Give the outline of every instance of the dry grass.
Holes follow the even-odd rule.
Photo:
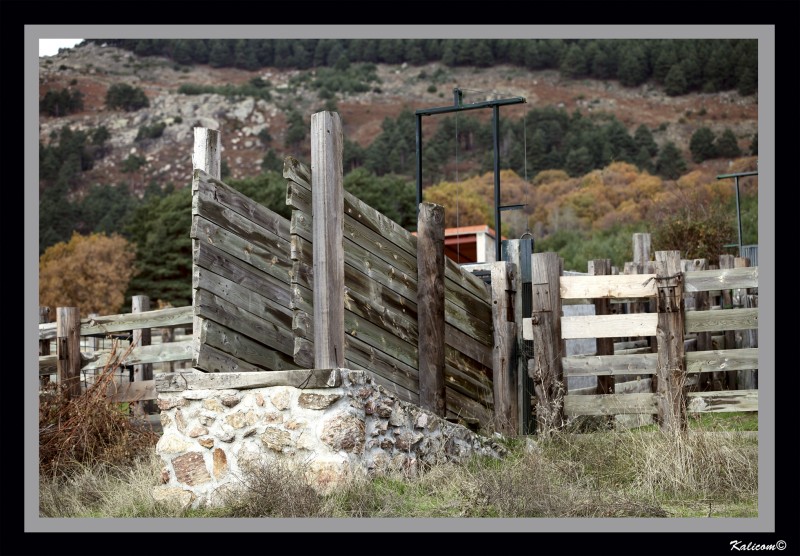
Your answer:
[[[667,433],[647,428],[618,432],[601,427],[590,433],[563,430],[540,436],[508,440],[508,454],[504,459],[476,458],[464,464],[443,464],[425,468],[418,476],[390,470],[376,476],[351,476],[332,489],[322,492],[310,483],[307,468],[276,459],[250,466],[221,499],[221,508],[192,510],[155,503],[151,493],[160,481],[161,463],[154,450],[157,434],[136,426],[104,396],[108,369],[82,397],[70,401],[57,396],[43,400],[40,413],[40,515],[47,517],[328,517],[351,518],[399,517],[425,518],[438,517],[530,518],[535,517],[757,517],[758,479],[758,445],[756,436],[711,426],[680,433]]]

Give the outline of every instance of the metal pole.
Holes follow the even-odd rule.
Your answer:
[[[738,229],[738,256],[742,258],[742,229],[740,209],[739,188],[739,176],[735,176],[736,196],[737,221]]]
[[[494,188],[495,222],[495,233],[496,261],[502,261],[501,246],[501,232],[500,189],[499,146],[499,105],[493,106],[493,125],[494,135],[493,139],[494,145]]]
[[[751,171],[749,172],[745,172],[733,174],[726,174],[718,175],[716,179],[734,178],[736,190],[736,201],[738,236],[739,257],[742,257],[742,227],[740,205],[740,198],[739,177],[754,176],[758,176],[758,171]]]
[[[416,199],[417,215],[419,215],[419,207],[422,201],[422,124],[422,114],[416,114],[416,161],[417,165],[416,172],[417,189],[416,194]]]

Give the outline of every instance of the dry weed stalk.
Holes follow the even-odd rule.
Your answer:
[[[80,396],[69,399],[62,388],[55,384],[40,395],[39,416],[39,466],[41,475],[56,475],[63,474],[76,464],[88,464],[101,463],[120,464],[128,461],[155,445],[159,436],[147,426],[133,423],[128,415],[121,410],[118,403],[112,401],[108,396],[109,389],[114,385],[114,376],[121,363],[130,353],[132,345],[119,357],[117,357],[118,342],[114,340],[108,361],[102,371]]]

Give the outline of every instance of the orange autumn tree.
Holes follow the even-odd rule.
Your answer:
[[[133,263],[135,256],[134,246],[121,236],[96,233],[84,236],[74,232],[69,242],[60,242],[48,248],[39,258],[39,305],[51,307],[78,307],[82,316],[97,312],[101,315],[115,314],[121,312],[125,298],[125,293],[134,272]]]

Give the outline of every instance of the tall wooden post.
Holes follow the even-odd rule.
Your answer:
[[[531,398],[532,388],[529,383],[531,379],[528,375],[528,361],[533,353],[533,342],[524,338],[522,333],[523,327],[523,319],[531,318],[531,258],[533,246],[533,242],[531,238],[506,240],[504,259],[515,265],[513,285],[514,293],[514,316],[516,331],[516,349],[515,358],[517,362],[516,370],[517,414],[519,434],[528,434],[532,432],[531,405]]]
[[[57,374],[59,384],[63,386],[68,399],[80,396],[81,392],[80,374],[81,366],[80,341],[80,313],[78,307],[57,307],[57,334]]]
[[[417,297],[420,406],[444,418],[446,411],[446,398],[444,372],[445,364],[445,299],[444,206],[424,202],[419,205],[417,235],[418,290]]]
[[[50,323],[50,308],[45,306],[39,306],[39,324]],[[39,340],[39,356],[43,356],[50,355],[51,349],[50,340]],[[40,385],[43,386],[50,382],[50,375],[40,375]]]
[[[656,251],[656,276],[658,315],[658,321],[656,333],[658,344],[658,356],[657,373],[658,381],[656,397],[660,427],[666,431],[681,431],[686,429],[687,423],[686,417],[685,390],[686,371],[684,361],[684,340],[685,322],[683,294],[683,278],[679,251]]]
[[[726,375],[726,387],[729,391],[738,389],[738,371],[725,371]],[[734,330],[726,330],[724,333],[725,346],[720,346],[720,349],[736,349],[736,344],[735,338],[736,334]],[[733,308],[733,301],[732,292],[729,288],[721,291],[721,301],[723,310]],[[728,254],[720,255],[719,265],[720,269],[733,269],[735,262],[735,256]]]
[[[197,185],[194,176],[195,170],[202,170],[215,179],[221,179],[221,135],[219,131],[206,128],[194,128],[194,141],[192,157],[193,167],[193,179],[192,194],[193,198],[192,213],[196,214],[197,208],[195,198],[197,194]],[[192,293],[193,319],[192,330],[193,339],[192,358],[192,366],[198,365],[199,349],[201,342],[201,319],[197,314],[195,302],[196,288],[193,282]],[[199,248],[198,240],[192,238],[192,257],[194,266]],[[193,277],[196,272],[192,272]]]
[[[153,374],[152,363],[142,364],[134,365],[133,376],[133,381],[136,382],[153,379]],[[133,329],[132,342],[136,347],[147,346],[151,345],[151,329]],[[150,310],[150,301],[149,296],[139,295],[132,297],[132,313],[138,313],[145,312]],[[139,418],[143,418],[149,413],[150,405],[147,400],[140,402],[130,402],[134,410],[134,415]]]
[[[611,274],[611,259],[596,259],[588,262],[588,274],[594,276]],[[614,338],[596,338],[596,355],[614,355]],[[613,376],[597,376],[597,394],[614,394],[614,377]],[[595,315],[607,315],[611,314],[611,304],[609,299],[603,298],[593,300],[595,311]]]
[[[755,370],[737,370],[737,389],[755,389]],[[752,306],[748,303],[752,301],[747,288],[737,288],[732,291],[733,305],[736,308],[743,308]],[[754,347],[751,341],[751,336],[750,331],[746,330],[735,331],[735,348],[737,349]],[[745,268],[750,266],[750,259],[743,257],[736,257],[734,260],[734,268]]]
[[[343,187],[343,140],[341,119],[338,113],[324,111],[313,114],[311,118],[311,138],[313,263],[314,355],[314,368],[337,368],[344,366],[344,262],[343,239],[344,200]]]
[[[513,264],[505,261],[491,263],[492,314],[494,335],[493,358],[493,389],[495,430],[507,436],[516,436],[519,431],[516,368],[513,352],[516,339],[516,327],[514,319],[513,288],[515,269]]]
[[[561,319],[562,315],[560,293],[561,260],[555,252],[533,253],[531,266],[532,278],[532,315],[531,319],[534,357],[529,361],[528,372],[533,380],[536,399],[537,433],[546,434],[563,426],[564,419],[563,408],[564,385],[562,359],[564,352],[561,337]]]

